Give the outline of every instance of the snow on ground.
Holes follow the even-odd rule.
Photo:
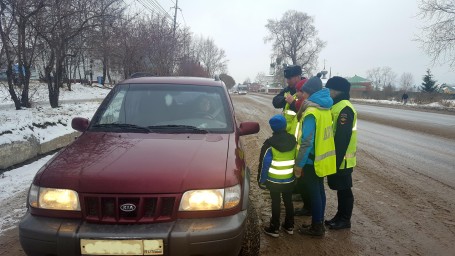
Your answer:
[[[29,188],[34,177],[36,173],[54,154],[42,158],[32,163],[1,174],[0,175],[0,205],[4,205],[11,198]],[[18,209],[14,209],[6,214],[0,216],[0,234],[5,231],[14,228],[19,219],[18,216],[20,217],[24,215],[26,211],[25,200],[24,200],[22,208]]]
[[[445,100],[446,104],[447,105],[444,105],[439,102],[435,102],[427,104],[418,104],[408,101],[407,106],[426,107],[440,109],[455,108],[455,100]],[[376,103],[390,105],[402,105],[404,104],[400,101],[386,100],[363,99],[355,99],[356,103],[357,102]]]
[[[46,142],[60,136],[70,133],[74,131],[71,127],[71,120],[75,117],[80,117],[91,118],[102,100],[110,90],[97,87],[93,87],[76,84],[72,84],[72,91],[61,89],[59,98],[60,108],[51,108],[48,102],[47,87],[45,84],[38,85],[34,84],[31,91],[32,98],[32,108],[19,110],[15,110],[6,88],[0,86],[0,145],[4,144],[8,144],[15,141],[23,141],[28,139],[33,136],[41,143]]]
[[[107,93],[110,89],[102,89],[100,84],[93,84],[93,86],[88,86],[84,85],[77,83],[79,84],[71,84],[72,91],[68,91],[66,87],[60,89],[60,93],[59,98],[60,101],[71,100],[77,100],[84,99],[82,100],[104,98]],[[48,104],[48,91],[47,84],[35,82],[31,82],[30,87],[29,94],[32,104],[39,102],[44,102]],[[7,85],[2,81],[0,81],[0,107],[5,105],[13,107],[13,102],[8,91]]]

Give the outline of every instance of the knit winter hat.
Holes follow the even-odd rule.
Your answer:
[[[304,84],[308,79],[304,78],[298,82],[295,87],[296,89],[296,91],[300,91],[302,87]]]
[[[286,120],[283,115],[279,114],[276,115],[274,115],[269,121],[269,125],[270,123],[271,129],[275,132],[280,131],[285,129],[287,124],[286,121]]]
[[[316,76],[313,77],[307,80],[301,88],[300,90],[303,92],[307,92],[310,95],[322,89],[322,82],[320,78]]]
[[[348,92],[349,94],[351,84],[344,78],[343,77],[335,76],[328,80],[325,86],[327,88],[334,90],[344,92]]]

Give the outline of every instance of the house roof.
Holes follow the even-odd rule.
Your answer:
[[[442,89],[447,92],[454,93],[455,93],[455,86],[447,85],[445,85]]]
[[[346,78],[351,84],[367,83],[372,81],[369,80],[364,78],[363,78],[359,76],[355,75],[354,77]]]

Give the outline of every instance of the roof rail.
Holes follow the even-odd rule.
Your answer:
[[[137,72],[132,74],[131,73],[130,78],[148,77],[154,76],[153,74],[145,72]]]
[[[219,75],[215,75],[214,77],[215,81],[220,81]]]

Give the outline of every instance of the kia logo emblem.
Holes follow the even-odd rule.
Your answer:
[[[120,205],[120,209],[125,212],[131,212],[135,210],[136,208],[136,206],[135,205],[130,203],[128,203]]]

